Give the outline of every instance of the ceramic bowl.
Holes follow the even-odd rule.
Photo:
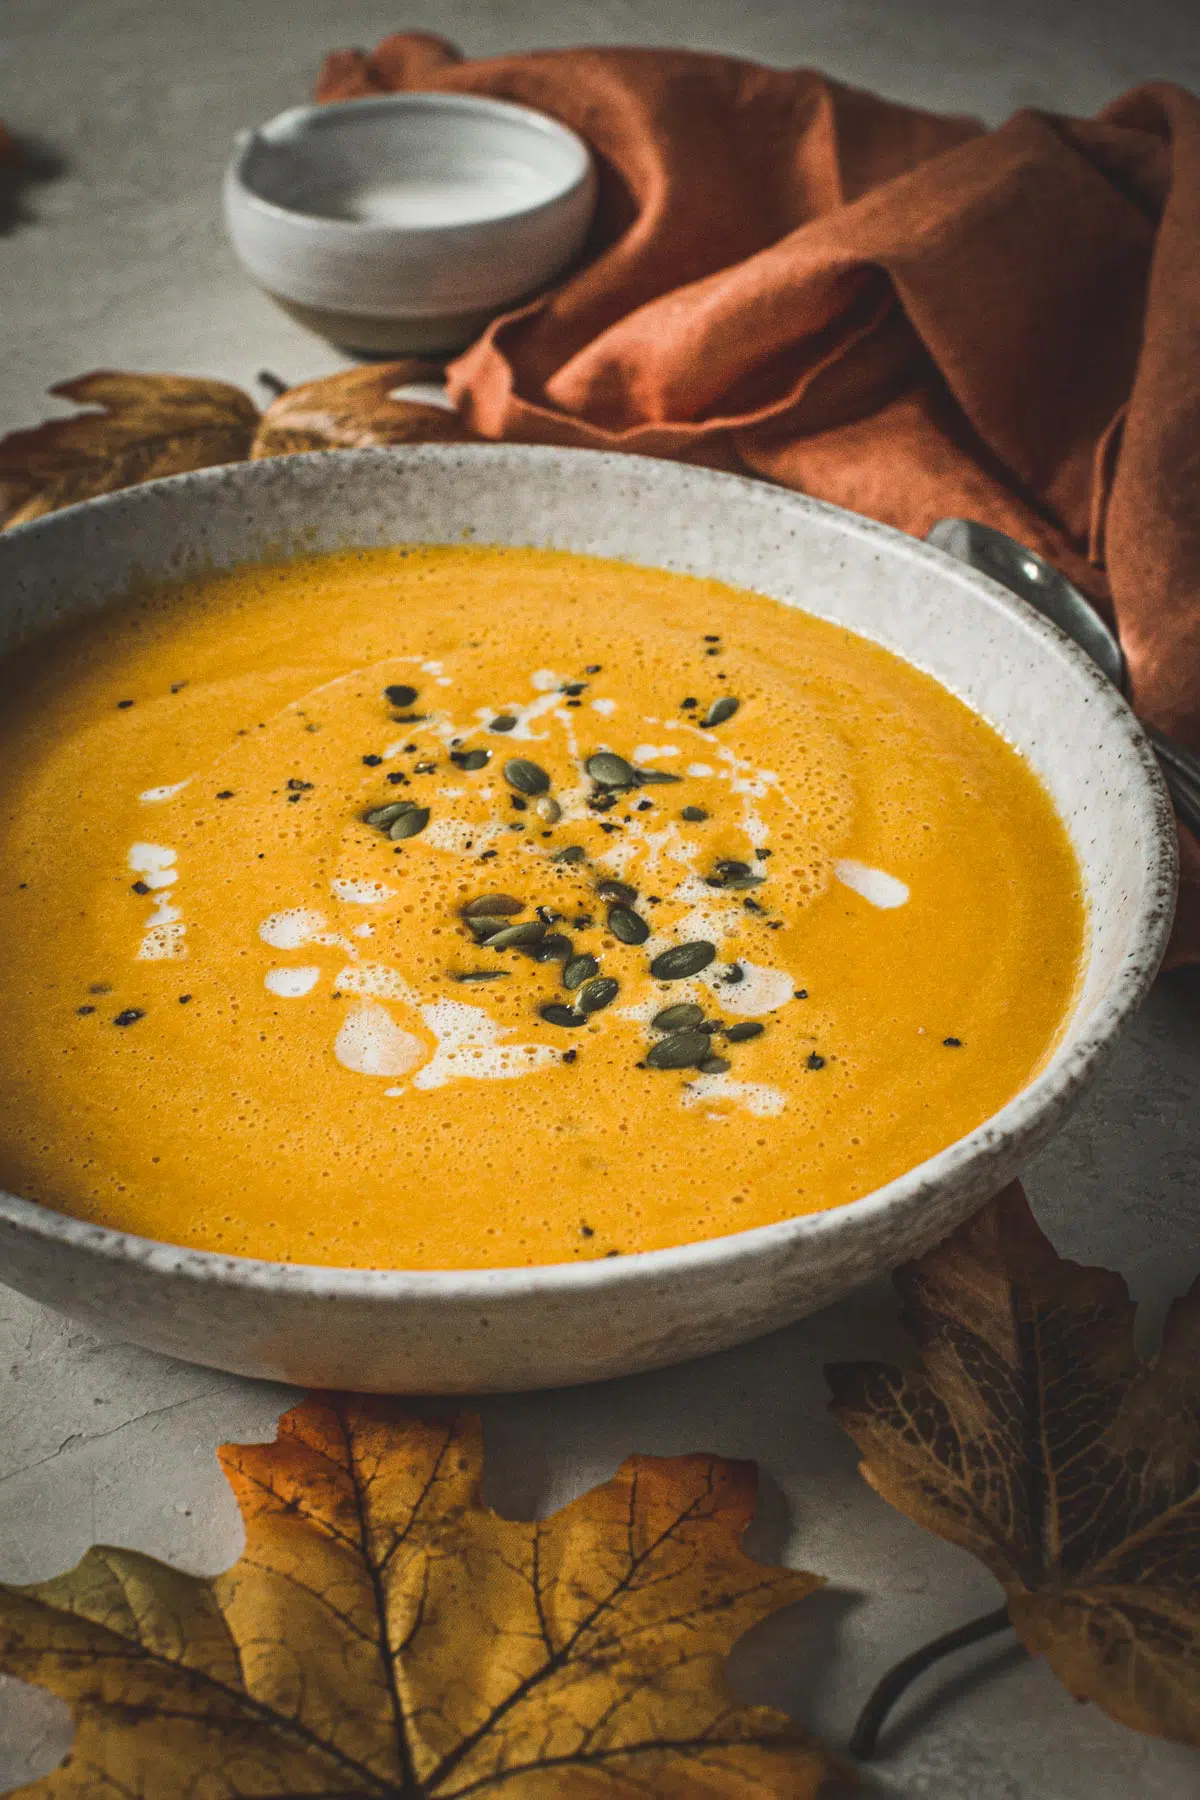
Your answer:
[[[1091,913],[1080,997],[1059,1045],[1037,1078],[982,1127],[855,1204],[701,1243],[585,1263],[471,1272],[359,1271],[277,1264],[182,1249],[78,1222],[15,1196],[0,1196],[0,1270],[5,1281],[38,1299],[156,1350],[243,1373],[310,1385],[384,1391],[497,1391],[596,1380],[680,1361],[785,1324],[931,1245],[1006,1181],[1059,1126],[1153,979],[1170,928],[1175,882],[1175,827],[1153,756],[1124,701],[1074,645],[1007,591],[936,550],[882,526],[772,486],[661,461],[544,448],[435,446],[292,456],[184,475],[71,508],[0,536],[0,650],[117,597],[133,582],[281,553],[416,541],[547,545],[711,576],[759,591],[868,635],[939,679],[997,727],[1029,760],[1053,796],[1080,859]]]
[[[580,251],[595,208],[595,173],[588,148],[574,132],[543,114],[521,106],[468,95],[411,93],[291,109],[241,138],[224,180],[224,213],[235,252],[252,277],[298,320],[345,348],[370,352],[442,352],[460,348],[476,336],[493,315],[544,287]]]

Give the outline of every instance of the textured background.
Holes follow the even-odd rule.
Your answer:
[[[1088,113],[1136,81],[1163,76],[1200,88],[1200,34],[1194,0],[803,0],[591,0],[412,0],[406,11],[349,0],[0,0],[0,117],[42,147],[43,173],[0,241],[0,430],[37,420],[48,383],[99,365],[213,374],[248,383],[263,366],[294,382],[338,367],[336,354],[289,322],[241,278],[222,240],[216,189],[234,131],[306,96],[323,51],[410,25],[445,32],[472,54],[571,42],[681,42],[781,63],[806,63],[903,101],[1000,119],[1021,104]],[[841,1742],[868,1687],[899,1654],[996,1603],[992,1581],[968,1559],[894,1516],[858,1479],[850,1446],[824,1417],[823,1361],[890,1352],[897,1339],[889,1294],[869,1291],[770,1340],[675,1371],[600,1387],[485,1401],[491,1502],[515,1514],[550,1510],[633,1451],[706,1449],[758,1459],[768,1479],[755,1537],[758,1551],[828,1575],[827,1592],[755,1634],[734,1658],[738,1686]],[[35,1580],[69,1566],[93,1540],[133,1545],[195,1570],[216,1571],[238,1554],[240,1525],[211,1453],[218,1441],[268,1437],[287,1393],[153,1357],[114,1340],[105,1344],[0,1288],[0,1579]],[[1148,1331],[1200,1262],[1200,981],[1178,978],[1159,987],[1091,1102],[1029,1173],[1031,1195],[1060,1250],[1121,1268],[1141,1298]],[[1183,1800],[1200,1793],[1200,1757],[1129,1734],[1066,1698],[1045,1671],[999,1640],[971,1654],[911,1695],[875,1768],[876,1792],[901,1800]],[[58,1703],[0,1681],[0,1787],[51,1768],[68,1737]]]

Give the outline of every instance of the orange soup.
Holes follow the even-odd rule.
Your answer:
[[[690,1242],[850,1202],[944,1148],[1008,1102],[1047,1058],[1072,1004],[1086,928],[1079,867],[1053,805],[1022,757],[942,686],[871,642],[775,602],[708,581],[560,553],[466,547],[368,551],[237,570],[134,598],[12,657],[3,671],[0,942],[2,1185],[77,1217],[179,1244],[256,1257],[348,1266],[462,1268],[595,1258]]]

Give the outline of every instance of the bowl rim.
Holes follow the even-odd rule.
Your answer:
[[[830,1235],[866,1227],[934,1185],[946,1186],[986,1150],[1002,1142],[1011,1160],[1039,1145],[1056,1113],[1081,1089],[1149,988],[1161,963],[1172,925],[1178,873],[1178,842],[1173,808],[1150,742],[1125,699],[1078,645],[1027,603],[1002,585],[917,538],[827,502],[746,476],[687,465],[686,474],[699,485],[735,483],[753,503],[781,504],[835,523],[839,530],[937,570],[951,569],[984,606],[1011,614],[1088,684],[1106,731],[1116,734],[1133,760],[1127,792],[1148,833],[1146,881],[1121,964],[1073,1042],[1055,1049],[1045,1067],[1005,1105],[960,1139],[867,1194],[840,1206],[681,1245],[583,1261],[454,1270],[377,1269],[273,1261],[193,1248],[89,1223],[0,1189],[0,1228],[192,1284],[341,1301],[448,1303],[505,1302],[652,1283],[802,1249]],[[285,464],[300,477],[324,466],[332,476],[356,463],[458,464],[500,456],[524,469],[578,460],[643,463],[647,480],[664,467],[676,473],[686,466],[665,459],[583,449],[489,443],[383,447],[293,455]],[[161,492],[220,486],[222,482],[279,478],[279,458],[182,473],[85,501],[12,529],[0,543],[35,542],[66,519],[152,505]]]
[[[417,90],[366,96],[344,101],[302,104],[288,108],[239,135],[225,173],[225,183],[251,211],[291,226],[323,230],[349,238],[370,234],[382,239],[429,238],[531,220],[577,194],[594,179],[594,158],[586,139],[555,117],[519,103],[466,93]],[[551,192],[532,202],[515,204],[503,211],[446,222],[430,221],[401,224],[339,218],[274,201],[261,194],[248,179],[246,165],[253,148],[271,132],[287,126],[308,126],[318,121],[332,129],[338,122],[369,112],[463,112],[510,119],[541,137],[555,139],[575,162]]]

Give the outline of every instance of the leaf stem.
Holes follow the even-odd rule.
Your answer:
[[[860,1712],[848,1745],[850,1754],[860,1760],[870,1760],[876,1749],[879,1735],[893,1707],[909,1686],[924,1672],[944,1657],[1010,1628],[1007,1606],[1003,1606],[934,1639],[896,1664],[877,1684]]]

